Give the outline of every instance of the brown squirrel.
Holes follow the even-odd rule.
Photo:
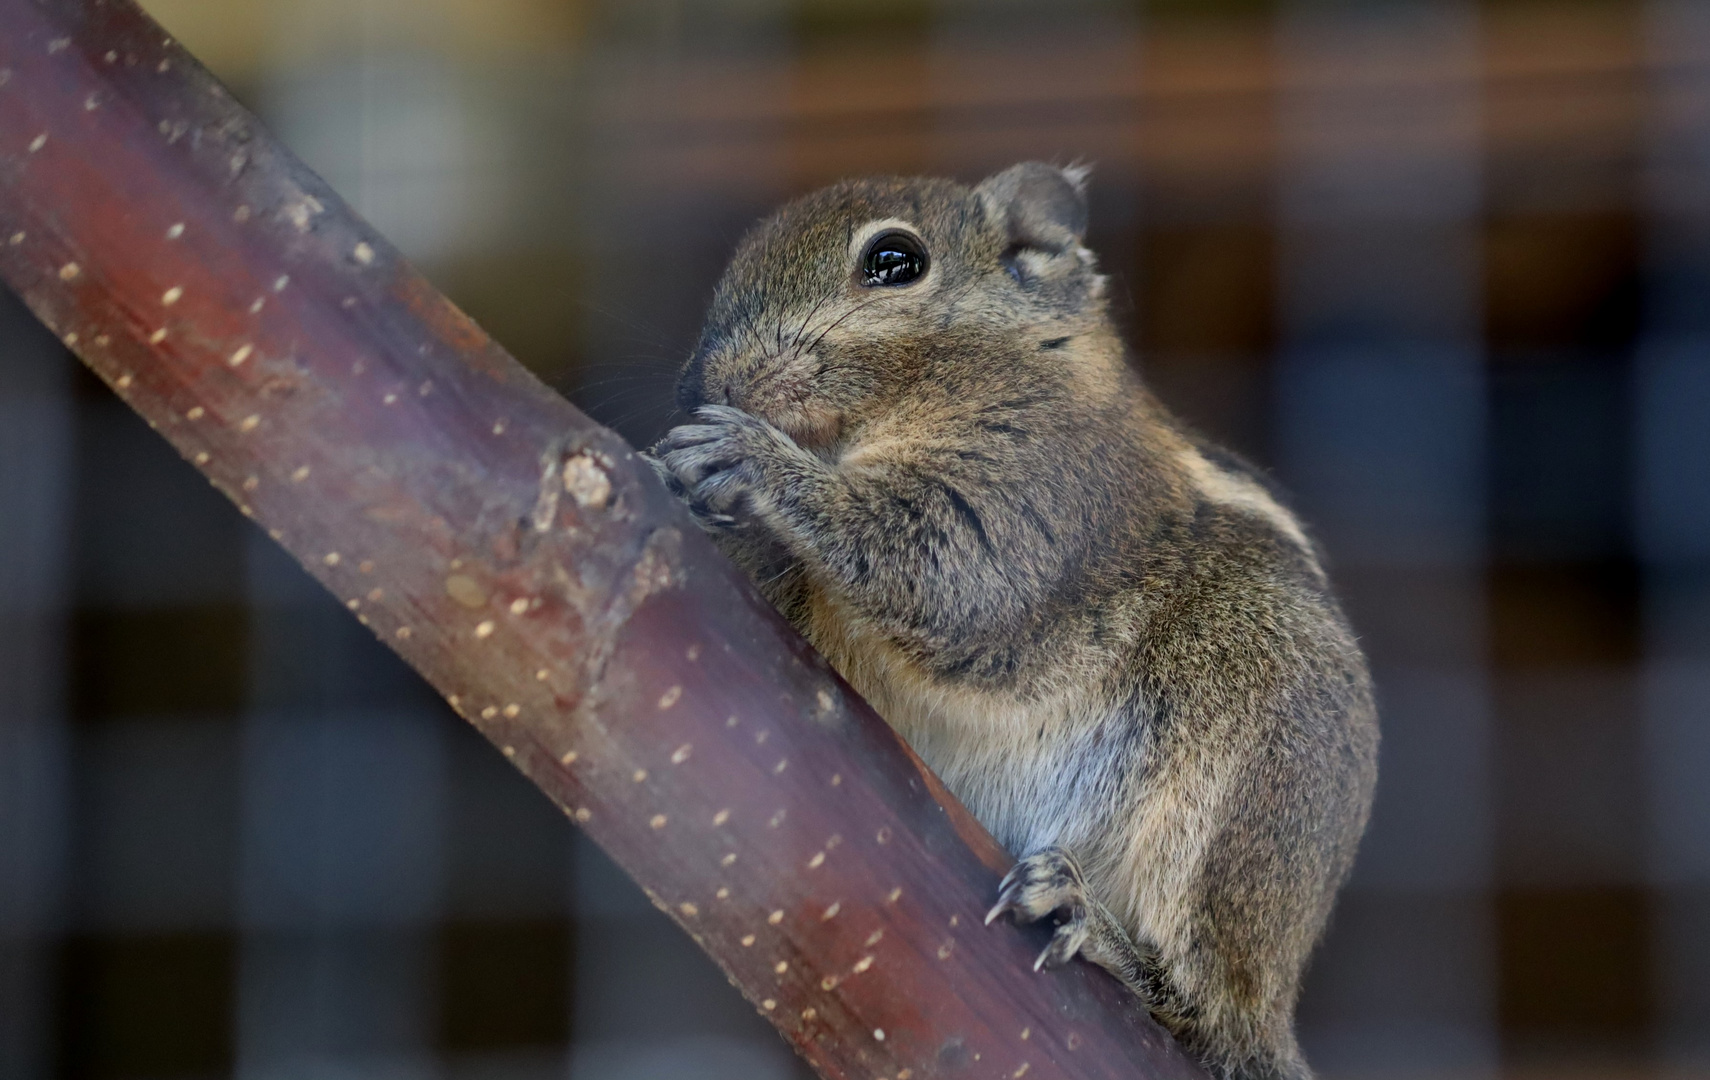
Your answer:
[[[1253,470],[1186,431],[1141,384],[1107,309],[1106,284],[1086,246],[1085,171],[1027,162],[970,187],[940,178],[845,181],[787,205],[744,237],[717,288],[702,336],[678,383],[679,404],[696,422],[672,429],[652,451],[656,469],[722,547],[1019,860],[989,915],[1061,919],[1039,965],[1082,956],[1116,974],[1219,1078],[1310,1078],[1292,1027],[1303,971],[1351,864],[1373,797],[1378,730],[1366,666],[1308,537]]]

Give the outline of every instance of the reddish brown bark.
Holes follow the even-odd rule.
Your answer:
[[[1188,1077],[1201,1075],[1114,982],[1083,964],[1036,976],[1030,968],[1046,931],[980,924],[1008,858],[906,748],[696,532],[627,446],[538,382],[428,285],[128,0],[0,0],[0,277],[133,407],[395,649],[623,865],[825,1077]]]

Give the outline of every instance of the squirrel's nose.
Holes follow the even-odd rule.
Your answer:
[[[728,383],[722,383],[716,387],[707,387],[702,379],[686,376],[679,381],[676,390],[676,402],[680,410],[686,413],[691,413],[704,404],[713,403],[731,404],[733,400],[732,389]]]

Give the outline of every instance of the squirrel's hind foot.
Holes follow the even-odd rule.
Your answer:
[[[1061,847],[1050,847],[1020,860],[1000,883],[998,900],[985,919],[988,925],[1005,913],[1013,913],[1017,922],[1033,922],[1055,913],[1060,918],[1051,941],[1035,962],[1034,969],[1061,965],[1078,956],[1109,970],[1130,987],[1143,994],[1139,977],[1146,960],[1111,914],[1088,895],[1082,871],[1073,855]]]

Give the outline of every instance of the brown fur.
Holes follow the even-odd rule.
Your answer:
[[[1105,284],[1085,246],[1084,173],[1027,163],[971,187],[933,178],[847,181],[786,206],[740,242],[678,391],[698,422],[675,428],[655,450],[661,474],[776,604],[913,746],[1020,861],[992,913],[1064,919],[1042,963],[1081,955],[1114,971],[1219,1077],[1309,1078],[1292,1030],[1301,976],[1364,829],[1374,782],[1377,728],[1365,665],[1303,530],[1247,467],[1189,435],[1141,385],[1106,309]],[[909,229],[931,256],[926,275],[907,285],[867,285],[859,271],[864,242],[883,227]]]

